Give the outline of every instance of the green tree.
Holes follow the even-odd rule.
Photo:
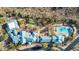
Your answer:
[[[3,40],[7,40],[9,36],[8,35],[6,32],[5,34],[3,34],[2,38]]]
[[[22,18],[21,12],[20,14],[19,12],[17,16]]]
[[[2,17],[4,16],[0,14],[0,17]]]

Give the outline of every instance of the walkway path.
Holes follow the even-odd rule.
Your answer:
[[[79,44],[79,34],[75,39],[75,41],[70,44],[64,51],[69,51],[75,47],[78,42]]]

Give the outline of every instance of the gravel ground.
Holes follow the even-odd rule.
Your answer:
[[[41,19],[41,17],[54,18],[54,17],[58,19],[58,18],[62,18],[62,15],[64,17],[68,17],[68,16],[72,18],[73,18],[77,15],[78,15],[79,11],[79,8],[66,8],[62,7],[64,8],[58,7],[59,8],[53,7],[35,7],[37,8],[33,7],[21,7],[23,8],[19,7],[10,8],[12,7],[6,7],[2,8],[1,6],[0,10],[0,14],[7,16],[5,15],[8,14],[13,13],[13,12],[17,14],[20,13],[23,15],[21,16],[29,15],[31,17],[40,17]],[[73,16],[74,17],[72,17],[72,16]]]

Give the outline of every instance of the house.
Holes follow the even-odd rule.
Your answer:
[[[53,36],[52,37],[52,42],[56,43],[57,44],[62,44],[60,43],[64,42],[64,38],[66,38],[62,35],[55,35]]]
[[[12,34],[14,33],[11,33],[10,36],[11,39],[14,44],[18,44],[19,42],[19,36],[17,34],[16,36]]]
[[[25,44],[27,42],[26,37],[26,32],[24,31],[19,32],[20,34],[19,33],[20,39],[19,37],[21,44]]]
[[[16,20],[17,19],[12,20],[7,22],[7,27],[6,28],[7,32],[8,32],[15,29],[19,28],[18,24]]]
[[[51,41],[51,37],[49,36],[42,36],[39,38],[40,42],[41,43],[50,42]]]

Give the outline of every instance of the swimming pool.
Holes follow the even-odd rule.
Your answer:
[[[57,28],[57,32],[60,33],[62,33],[66,35],[67,38],[69,36],[73,33],[73,29],[71,27],[65,26],[61,26]]]

